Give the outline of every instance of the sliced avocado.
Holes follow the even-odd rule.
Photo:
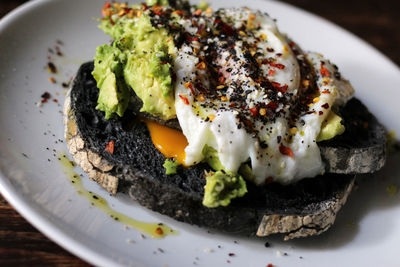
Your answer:
[[[166,98],[167,97],[171,96],[173,90],[172,89],[171,66],[170,62],[172,61],[170,56],[165,52],[161,49],[157,52],[152,54],[152,57],[149,63],[149,67],[150,73],[154,77],[159,80],[160,88],[162,92],[162,96]]]
[[[93,73],[100,89],[102,80],[106,79],[106,75],[116,74],[114,78],[112,77],[107,78],[108,84],[116,83],[119,90],[119,83],[122,88],[125,84],[133,89],[136,95],[142,100],[143,104],[141,111],[149,113],[153,115],[158,116],[164,120],[168,120],[176,117],[172,79],[172,66],[173,56],[175,49],[173,39],[165,28],[154,28],[148,15],[143,14],[139,17],[132,19],[124,17],[115,19],[114,24],[110,24],[109,20],[102,20],[100,27],[108,34],[115,39],[112,46],[102,46],[98,48],[98,52],[95,59],[95,70]],[[99,102],[99,109],[106,111],[106,117],[109,118],[113,112],[119,112],[118,115],[123,114],[129,101],[129,93],[126,103],[122,106],[117,105],[117,100],[114,95],[113,101],[105,100],[111,96],[109,91],[103,92],[100,91]],[[118,74],[113,71],[115,64],[118,69]],[[111,74],[107,72],[108,66],[111,70]],[[117,96],[119,104],[122,100]]]
[[[342,123],[341,125],[342,118],[336,114],[332,111],[331,111],[324,122],[323,122],[321,126],[321,130],[318,136],[316,141],[318,142],[331,139],[337,135],[341,134],[345,131],[345,127]]]
[[[225,172],[221,170],[216,172],[211,172],[207,175],[206,180],[206,184],[204,188],[204,197],[202,203],[205,207],[214,208],[220,206],[226,206],[230,204],[231,200],[238,197],[242,197],[247,191],[246,184],[242,177],[229,172]]]
[[[160,117],[165,120],[168,120],[176,117],[171,74],[172,65],[171,65],[174,48],[173,40],[168,34],[167,29],[155,29],[152,25],[148,16],[142,16],[135,24],[132,28],[126,29],[125,34],[125,45],[128,45],[127,61],[124,70],[124,77],[126,82],[135,92],[138,97],[142,100],[143,104],[141,111],[146,112]]]
[[[113,113],[117,113],[121,117],[128,106],[129,100],[129,90],[122,78],[122,65],[119,58],[120,52],[119,50],[108,45],[104,45],[97,48],[96,55],[94,60],[95,68],[92,74],[96,81],[99,89],[99,93],[97,109],[105,112],[105,118],[109,120]]]

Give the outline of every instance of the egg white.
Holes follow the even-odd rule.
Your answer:
[[[290,134],[288,122],[284,116],[266,124],[257,121],[256,128],[259,132],[258,136],[269,146],[265,149],[261,148],[259,141],[243,128],[238,129],[237,111],[220,109],[219,108],[209,109],[205,108],[202,112],[208,115],[212,114],[216,117],[211,121],[205,122],[203,117],[197,115],[198,109],[194,108],[195,102],[190,90],[183,84],[193,79],[199,59],[192,53],[192,48],[185,44],[177,52],[174,62],[174,69],[176,74],[175,103],[177,118],[189,144],[186,148],[186,165],[192,165],[201,162],[204,158],[202,151],[205,145],[212,147],[217,151],[219,159],[226,171],[237,172],[241,164],[250,160],[255,184],[264,184],[271,176],[275,181],[285,184],[293,182],[306,177],[313,177],[324,172],[324,166],[316,140],[321,128],[322,122],[326,119],[332,105],[343,103],[352,93],[352,88],[348,83],[334,77],[334,66],[320,55],[315,53],[309,53],[305,55],[317,75],[318,88],[321,93],[319,100],[309,109],[316,112],[302,116],[298,121],[303,120],[305,124],[297,123],[297,132],[293,137],[292,141],[288,142],[287,138]],[[277,71],[270,81],[287,85],[294,98],[298,93],[300,81],[300,69],[296,57],[290,49],[285,37],[280,33],[275,23],[268,15],[246,9],[226,9],[223,14],[228,20],[236,21],[235,25],[240,25],[242,21],[247,19],[250,13],[257,15],[254,23],[262,26],[256,34],[266,36],[266,40],[259,42],[259,47],[263,48],[268,57],[267,47],[274,49],[270,56],[281,53],[281,57],[277,58],[277,63],[282,64],[286,67]],[[240,62],[230,62],[235,68],[229,78],[233,80],[247,81],[245,90],[251,90],[246,99],[247,105],[251,107],[262,100],[266,105],[269,101],[264,94],[251,85],[251,79],[244,70],[240,69]],[[330,74],[329,81],[319,71],[322,61]],[[235,45],[236,55],[244,61],[242,48],[240,42]],[[293,156],[282,154],[279,148],[281,144],[293,151]],[[220,60],[222,66],[224,61],[229,61],[229,51],[221,52]],[[265,64],[261,70],[267,76],[271,66]],[[289,112],[289,106],[281,106],[285,113]],[[189,101],[189,105],[182,100],[183,96]],[[188,23],[183,20],[180,22],[187,27]],[[328,102],[329,108],[321,107]],[[280,136],[282,143],[277,142]],[[329,90],[329,94],[321,92]]]

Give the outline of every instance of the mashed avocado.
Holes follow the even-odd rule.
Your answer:
[[[206,145],[203,149],[204,160],[207,162],[210,167],[216,171],[215,173],[210,173],[206,178],[206,183],[204,196],[203,201],[203,205],[209,207],[225,206],[229,205],[230,201],[235,198],[243,196],[247,191],[246,183],[240,175],[229,172],[225,172],[223,166],[220,161],[218,157],[217,151],[213,148]]]
[[[109,118],[115,112],[121,117],[128,106],[128,101],[123,100],[120,96],[128,96],[124,99],[129,99],[129,90],[125,90],[127,86],[131,87],[144,104],[140,110],[160,117],[165,120],[171,119],[176,116],[174,104],[174,98],[171,73],[172,65],[172,60],[175,48],[173,39],[165,28],[154,28],[148,16],[140,13],[136,18],[120,17],[117,15],[111,15],[112,23],[108,20],[102,20],[100,27],[115,40],[112,46],[103,45],[97,51],[95,59],[95,69],[93,73],[100,90],[100,95],[98,101],[98,109],[106,112],[106,118]],[[121,90],[118,83],[124,85],[126,86]]]
[[[217,151],[213,148],[207,145],[205,145],[202,152],[204,156],[204,159],[212,169],[216,170],[214,171],[224,170],[224,167],[219,160]]]
[[[317,142],[318,142],[331,139],[337,135],[338,135],[342,134],[345,130],[345,128],[343,124],[341,124],[342,118],[336,114],[332,111],[331,111],[326,119],[321,126],[321,130],[317,138]]]
[[[230,204],[231,200],[238,197],[242,197],[247,191],[246,184],[242,177],[236,175],[232,173],[228,173],[221,170],[216,172],[211,172],[207,175],[204,196],[202,204],[207,207],[214,208],[220,206],[226,206]]]

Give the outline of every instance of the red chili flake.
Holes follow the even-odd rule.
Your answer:
[[[280,83],[275,82],[271,82],[271,83],[275,89],[279,90],[278,91],[283,93],[287,91],[288,85],[286,84],[282,86],[281,85]]]
[[[328,109],[329,108],[329,104],[327,103],[326,103],[322,105],[323,108]]]
[[[189,105],[190,104],[188,99],[187,98],[187,97],[180,95],[179,96],[182,100],[184,103],[184,104]]]
[[[268,72],[268,76],[273,76],[274,75],[276,71],[274,69],[270,69]]]
[[[330,94],[330,91],[328,89],[323,91],[322,90],[322,94]]]
[[[49,100],[46,99],[43,99],[42,98],[41,103],[45,103]]]
[[[58,100],[57,99],[53,99],[53,102],[58,103]]]
[[[321,75],[325,77],[330,77],[330,73],[329,73],[328,69],[321,64],[320,71]]]
[[[186,39],[188,42],[198,41],[200,39],[197,37],[193,37],[189,35],[188,36],[187,34]]]
[[[162,10],[158,10],[154,11],[155,15],[161,16],[163,14]]]
[[[274,267],[274,265],[270,263],[270,264],[267,265],[267,267]]]
[[[284,69],[285,67],[285,65],[277,63],[271,62],[268,64],[273,67],[275,67],[279,69]]]
[[[320,116],[324,114],[323,113],[322,111],[319,111],[319,114]]]
[[[220,76],[218,79],[218,83],[220,84],[224,84],[225,80],[225,77],[224,76]]]
[[[281,145],[280,144],[279,149],[280,153],[287,156],[291,157],[295,156],[293,154],[293,151],[288,147]]]
[[[295,43],[294,42],[290,42],[289,45],[290,47],[294,47],[295,45]]]
[[[281,57],[282,55],[282,53],[276,53],[277,58],[278,57]]]
[[[102,10],[101,14],[103,15],[101,16],[106,16],[107,14],[106,10],[110,8],[111,7],[111,3],[110,2],[106,2],[103,7]]]
[[[111,141],[107,143],[105,147],[105,150],[111,154],[115,153],[114,152],[114,141]]]
[[[183,16],[183,12],[180,10],[176,10],[175,13],[180,16]]]
[[[249,109],[253,116],[257,116],[258,114],[258,108],[256,107],[251,108]]]
[[[163,231],[161,227],[157,227],[155,230],[155,233],[158,235],[163,235],[164,232]]]
[[[272,101],[270,102],[266,105],[266,108],[274,111],[275,110],[276,110],[279,105],[279,103],[277,102]]]
[[[229,253],[228,255],[231,257],[235,256],[235,253]]]
[[[195,93],[192,83],[190,83],[189,82],[188,87],[190,90],[193,96],[194,94],[195,96]]]
[[[221,29],[223,33],[224,33],[228,36],[232,36],[235,32],[235,31],[230,25],[226,24],[224,24]]]
[[[193,15],[197,15],[198,16],[202,13],[202,9],[197,9],[193,14]]]
[[[236,105],[232,102],[229,106],[232,108]]]

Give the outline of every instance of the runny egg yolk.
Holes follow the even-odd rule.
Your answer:
[[[147,120],[144,120],[150,132],[152,141],[156,148],[167,158],[175,158],[180,165],[185,165],[185,160],[186,156],[185,149],[188,144],[187,140],[183,133],[177,130],[161,125],[158,123]]]

